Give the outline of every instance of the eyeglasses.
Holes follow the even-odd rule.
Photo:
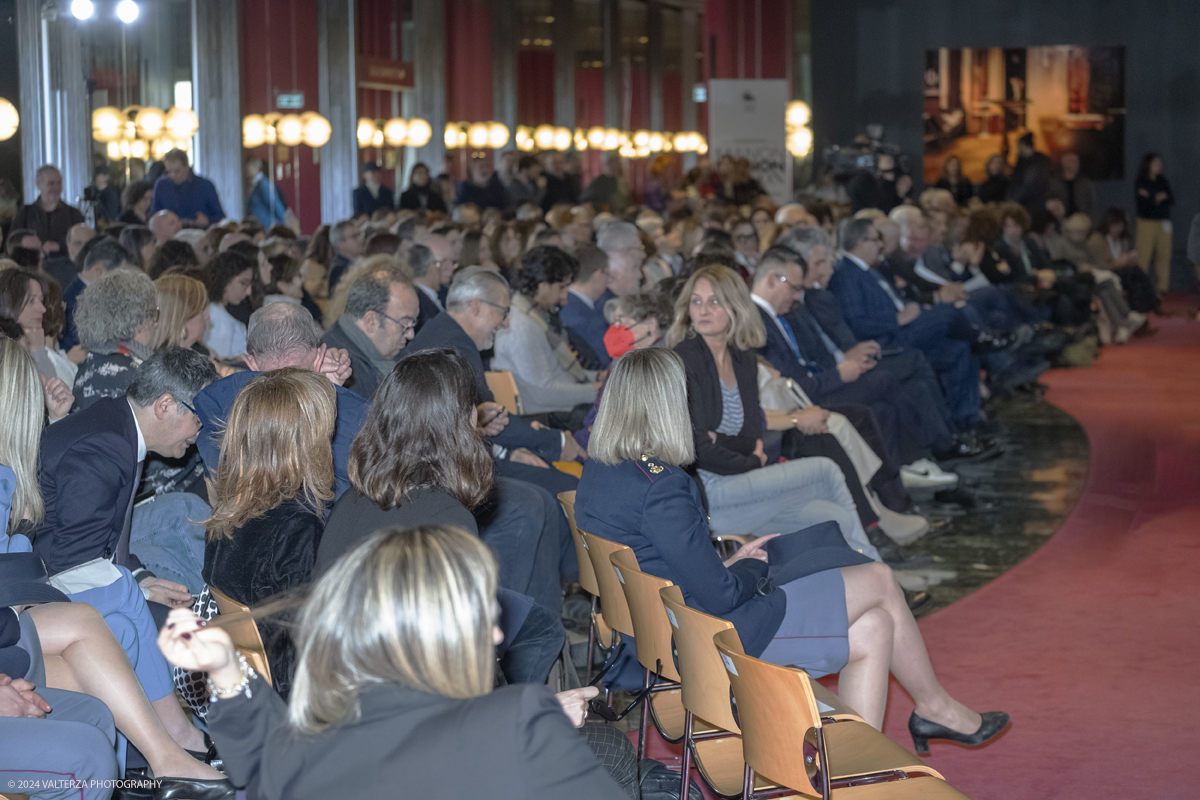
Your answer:
[[[410,317],[406,317],[399,319],[393,318],[383,312],[378,315],[384,319],[389,320],[400,326],[402,329],[402,333],[406,333],[411,330],[415,329],[416,320]]]
[[[509,318],[511,306],[504,306],[481,299],[479,300],[486,305],[502,310],[502,321]]]
[[[756,232],[749,234],[740,234],[734,237],[735,241],[744,242],[754,241],[759,238]]]
[[[202,423],[200,416],[194,407],[190,404],[177,398],[174,398],[177,404],[182,406],[190,412],[196,419]]]

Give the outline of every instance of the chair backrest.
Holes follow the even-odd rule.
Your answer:
[[[678,682],[680,677],[674,663],[672,647],[672,630],[659,594],[663,588],[673,586],[672,582],[642,572],[632,551],[627,549],[612,554],[610,560],[615,568],[627,601],[633,625],[638,661],[646,668],[668,680]]]
[[[777,784],[806,793],[822,796],[821,788],[813,782],[817,766],[827,764],[824,753],[819,754],[814,764],[809,764],[803,752],[811,745],[806,739],[809,729],[820,729],[821,721],[807,675],[801,671],[768,663],[745,654],[733,629],[715,634],[714,642],[721,655],[736,699],[745,761],[758,773]]]
[[[718,633],[729,631],[731,636],[737,637],[733,624],[728,621],[688,607],[679,588],[673,585],[661,589],[659,593],[673,631],[682,686],[682,703],[686,709],[707,722],[734,733],[740,732],[740,728],[732,713],[730,701],[730,682],[720,655],[712,639]]]
[[[600,593],[596,575],[587,552],[587,546],[576,524],[574,511],[576,490],[560,492],[557,496],[563,508],[570,527],[572,539],[575,547],[580,573],[580,584],[585,591],[594,596],[599,596]]]
[[[508,371],[486,371],[485,380],[497,403],[501,404],[510,414],[523,414],[523,409],[518,388],[512,373]]]
[[[623,635],[634,636],[633,626],[628,605],[620,582],[610,560],[612,554],[621,550],[630,550],[630,548],[580,530],[596,578],[602,611],[606,623],[612,628]]]
[[[222,623],[222,626],[229,635],[235,647],[268,684],[272,684],[269,663],[266,657],[265,646],[251,613],[249,607],[236,601],[209,584],[209,589],[221,616],[242,614],[241,618]]]

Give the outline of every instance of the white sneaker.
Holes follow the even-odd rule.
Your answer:
[[[903,485],[908,489],[917,488],[948,488],[958,484],[958,478],[956,474],[943,471],[937,464],[927,459],[919,459],[911,464],[902,466],[900,472]]]
[[[880,504],[880,508],[876,510],[879,521],[879,528],[891,539],[898,544],[903,545],[909,544],[923,536],[930,528],[928,521],[922,516],[915,514],[904,514],[888,509]]]

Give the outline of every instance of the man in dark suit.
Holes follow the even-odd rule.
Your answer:
[[[433,234],[425,237],[422,243],[413,243],[409,249],[408,262],[414,277],[414,285],[418,292],[419,312],[415,332],[419,333],[425,323],[445,310],[441,295],[447,285],[455,267],[451,245],[445,237],[439,234]]]
[[[346,386],[370,402],[383,376],[390,371],[396,357],[411,338],[420,311],[417,293],[408,277],[398,272],[382,270],[359,276],[350,287],[344,312],[321,340],[331,348],[346,350],[350,359],[352,375]]]
[[[263,372],[288,367],[304,368],[326,375],[336,388],[336,418],[332,443],[334,455],[335,499],[349,488],[347,465],[351,444],[366,418],[369,402],[343,385],[351,376],[351,362],[347,352],[321,344],[320,334],[310,314],[295,303],[271,303],[254,312],[248,325],[246,363],[250,370],[236,373],[212,383],[197,395],[194,405],[204,429],[197,441],[199,451],[209,475],[215,473],[219,459],[220,433],[238,392],[250,381]]]
[[[355,260],[362,256],[365,249],[365,243],[360,226],[354,220],[343,220],[333,225],[330,230],[330,242],[334,252],[328,274],[328,289],[331,294],[343,276],[351,267]]]
[[[598,248],[590,244],[576,245],[575,254],[581,266],[569,288],[567,303],[559,310],[559,316],[563,324],[572,329],[583,338],[597,355],[601,368],[607,368],[611,362],[604,341],[609,325],[604,313],[604,305],[609,294],[608,256]]]
[[[541,426],[536,427],[523,417],[509,414],[497,403],[487,385],[481,351],[491,349],[497,329],[507,326],[510,292],[506,281],[495,273],[480,267],[469,267],[456,276],[447,299],[447,312],[435,318],[414,339],[406,351],[413,352],[436,347],[450,347],[465,358],[472,368],[479,392],[479,422],[491,440],[498,474],[534,483],[554,494],[575,489],[578,479],[549,466],[552,461],[571,461],[584,453],[568,433]]]
[[[353,191],[353,213],[355,217],[370,217],[376,209],[384,208],[390,211],[395,207],[392,189],[380,183],[380,169],[375,161],[363,163],[362,170],[362,179],[360,185]]]
[[[80,343],[74,316],[79,297],[87,286],[112,270],[131,264],[131,258],[128,252],[117,240],[110,237],[104,237],[89,248],[80,273],[63,291],[63,297],[66,309],[66,321],[59,343],[62,350],[67,351]]]
[[[918,304],[901,300],[887,281],[874,267],[880,257],[882,239],[870,219],[853,219],[843,227],[841,245],[845,255],[837,264],[828,289],[837,298],[846,320],[857,340],[874,340],[885,350],[896,347],[912,347],[924,353],[936,373],[948,400],[955,422],[966,430],[975,427],[980,417],[979,362],[972,352],[971,343],[975,334],[953,307],[944,304],[922,309]]]

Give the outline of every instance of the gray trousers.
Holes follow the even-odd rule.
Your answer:
[[[30,652],[33,664],[24,678],[35,685],[37,692],[50,704],[52,711],[43,719],[0,717],[0,792],[25,794],[37,800],[106,800],[112,796],[112,783],[120,776],[115,748],[117,734],[111,712],[103,702],[86,694],[44,688],[45,676],[40,643],[28,612],[21,615],[22,636],[20,646]]]

